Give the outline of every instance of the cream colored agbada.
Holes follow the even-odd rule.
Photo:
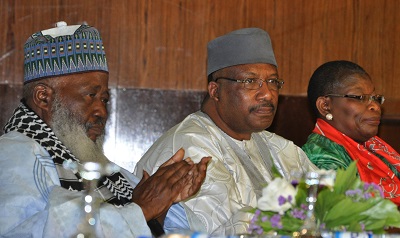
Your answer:
[[[208,166],[206,179],[200,190],[196,196],[181,203],[185,210],[186,221],[172,218],[177,228],[185,227],[182,223],[188,222],[191,230],[200,231],[215,235],[226,235],[246,233],[251,214],[240,211],[246,207],[255,207],[257,203],[257,193],[261,193],[254,185],[255,176],[248,176],[249,169],[244,167],[256,168],[255,174],[259,173],[266,182],[271,181],[272,176],[270,170],[273,163],[281,174],[290,181],[292,171],[304,172],[310,170],[314,170],[315,166],[310,162],[304,152],[290,141],[267,131],[252,134],[251,139],[246,141],[239,141],[230,137],[220,130],[208,116],[199,110],[189,116],[158,139],[138,163],[135,172],[138,177],[142,176],[143,169],[151,174],[155,172],[161,164],[167,160],[181,147],[185,149],[185,157],[191,157],[194,162],[198,162],[203,156],[212,156],[212,160]],[[170,231],[174,229],[173,225],[166,229]]]

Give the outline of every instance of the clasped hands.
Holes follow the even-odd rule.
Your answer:
[[[203,157],[199,163],[195,164],[190,158],[184,159],[184,150],[180,149],[167,161],[159,167],[159,169],[151,176],[145,171],[143,171],[143,176],[141,180],[135,188],[133,194],[132,201],[141,207],[144,215],[147,221],[154,219],[160,219],[162,223],[168,210],[173,203],[176,203],[188,198],[198,192],[205,178],[206,174],[207,165],[211,158],[212,157]]]

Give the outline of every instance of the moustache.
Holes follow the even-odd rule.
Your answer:
[[[85,124],[85,128],[87,132],[90,128],[94,127],[98,127],[103,128],[103,132],[104,132],[105,124],[106,124],[106,120],[99,118],[97,120],[93,122],[89,122]]]
[[[263,103],[250,107],[249,111],[252,112],[264,107],[267,107],[272,109],[272,111],[275,111],[276,109],[275,105],[270,101],[264,101]]]

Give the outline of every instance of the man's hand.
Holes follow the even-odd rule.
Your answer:
[[[187,175],[188,179],[189,179],[178,196],[175,200],[174,203],[176,203],[186,199],[196,194],[199,190],[205,178],[208,163],[211,159],[211,157],[203,157],[199,163],[194,165]],[[192,160],[189,158],[185,159],[189,164],[193,164]]]
[[[184,154],[184,150],[180,149],[167,161],[150,177],[146,171],[143,171],[143,178],[135,188],[133,192],[132,201],[140,206],[147,221],[158,218],[165,215],[169,208],[174,202],[178,202],[195,194],[200,189],[201,185],[204,180],[206,173],[207,164],[211,157],[204,157],[199,164],[195,164],[189,159],[183,161]]]

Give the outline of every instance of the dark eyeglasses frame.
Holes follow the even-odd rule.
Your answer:
[[[272,90],[280,90],[283,86],[284,82],[283,79],[277,78],[264,79],[258,78],[247,78],[242,80],[238,79],[234,79],[225,77],[219,77],[215,79],[215,82],[220,79],[225,79],[231,81],[237,82],[239,83],[243,83],[246,89],[252,90],[256,90],[262,87],[262,84],[265,82],[268,88]],[[260,87],[256,88],[249,88],[245,86],[248,85],[254,81],[258,81],[259,85],[258,86]],[[269,84],[273,83],[276,85],[276,89],[272,88],[271,88],[267,85],[271,85]]]
[[[356,95],[338,94],[328,94],[324,96],[327,97],[335,97],[350,98],[358,100],[365,103],[367,102],[369,103],[373,101],[374,101],[381,105],[384,103],[385,99],[386,98],[382,95],[370,95],[372,94]]]

